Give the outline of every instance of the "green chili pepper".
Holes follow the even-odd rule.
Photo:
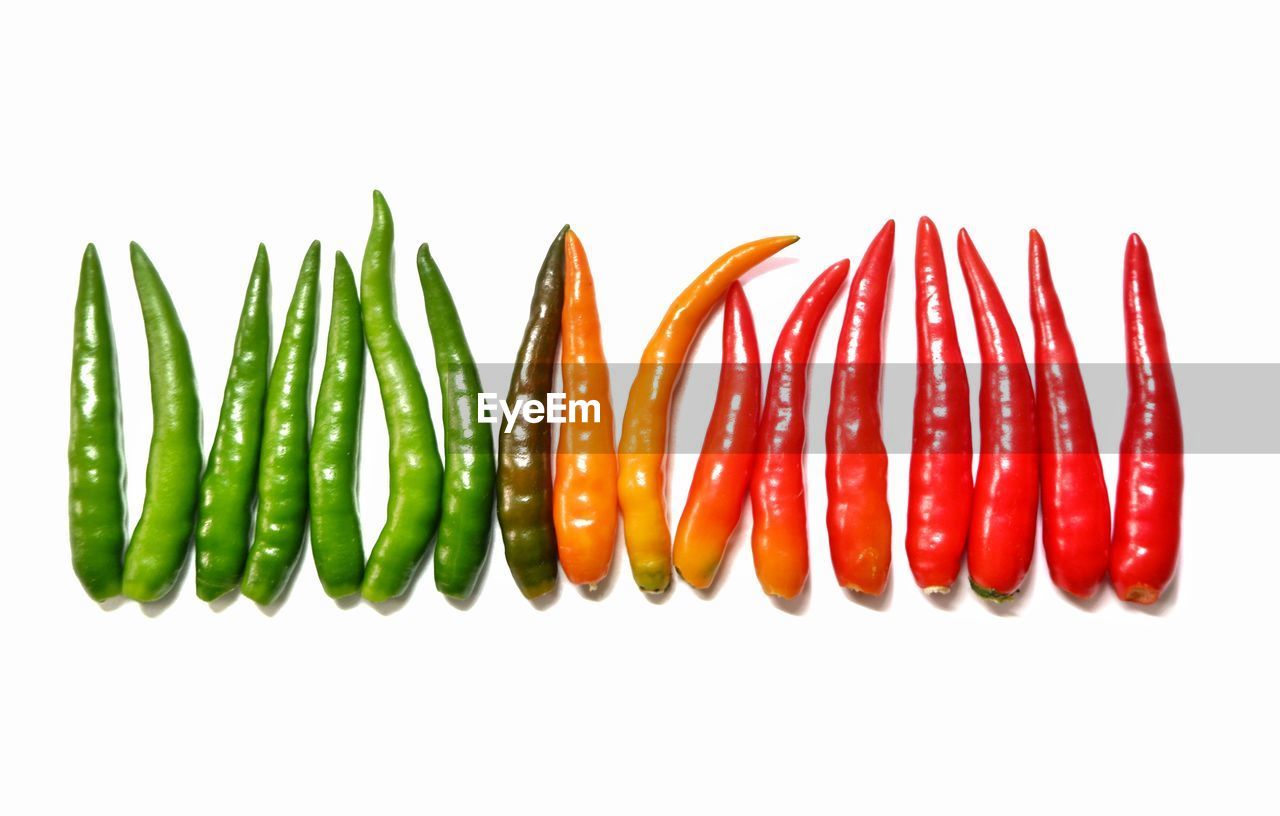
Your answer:
[[[153,428],[146,474],[146,492],[142,511],[124,556],[123,592],[129,598],[147,603],[164,597],[174,586],[185,561],[195,521],[202,457],[200,438],[201,419],[195,375],[188,343],[173,303],[155,267],[137,243],[130,244],[134,280],[142,310],[147,339],[153,415]]]
[[[258,482],[258,505],[254,535],[241,585],[242,594],[265,606],[276,600],[289,581],[301,553],[308,508],[308,447],[309,389],[316,330],[317,293],[320,262],[320,241],[312,242],[300,270],[271,375],[267,394]]]
[[[557,549],[553,518],[550,427],[546,422],[528,422],[520,411],[510,429],[504,428],[499,441],[498,488],[498,519],[501,526],[508,564],[519,588],[530,600],[554,589],[558,578]],[[537,279],[524,336],[518,352],[506,402],[512,407],[533,398],[545,403],[552,386],[561,322],[564,287],[564,237],[569,228],[567,224],[551,244]]]
[[[360,298],[365,334],[379,385],[387,423],[390,449],[390,489],[386,522],[371,553],[363,581],[362,594],[367,600],[382,601],[399,596],[407,589],[424,556],[438,524],[441,511],[442,468],[424,386],[411,351],[396,319],[393,277],[393,250],[394,228],[390,210],[381,193],[374,191],[374,217],[362,265]]]
[[[201,484],[199,512],[195,538],[197,596],[211,602],[237,586],[246,562],[261,443],[264,405],[270,366],[270,296],[269,263],[265,246],[260,244],[244,299],[222,403],[219,422]]]
[[[479,374],[470,350],[452,296],[425,243],[419,248],[417,263],[434,349],[441,390],[445,445],[445,456],[442,510],[434,558],[434,578],[438,590],[449,597],[466,598],[471,595],[488,554],[494,499],[495,467],[492,428],[479,420],[479,394],[482,389]]]
[[[310,457],[310,533],[313,557],[323,587],[330,597],[339,598],[360,591],[364,570],[364,556],[357,502],[357,472],[365,346],[359,301],[353,271],[344,255],[338,251],[335,260],[331,315],[328,334],[326,358],[318,395]]]
[[[101,265],[94,245],[90,242],[84,251],[76,306],[72,363],[70,440],[68,450],[70,536],[73,568],[87,594],[99,602],[120,594],[122,582],[122,553],[126,537],[125,475],[118,382],[109,306]]]

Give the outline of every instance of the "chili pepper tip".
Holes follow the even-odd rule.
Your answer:
[[[142,247],[135,241],[130,242],[130,250],[131,260],[136,264],[150,264],[149,259]]]
[[[1046,251],[1043,239],[1037,230],[1032,228],[1029,233],[1029,252],[1039,267],[1045,264],[1044,258]],[[1037,269],[1034,273],[1036,277],[1040,276],[1041,272]]]
[[[1147,254],[1147,250],[1144,243],[1137,233],[1132,233],[1129,238],[1126,248],[1126,264],[1142,263],[1144,265],[1148,265]]]
[[[390,215],[389,206],[384,196],[378,189],[373,190],[373,198],[375,218],[374,220],[375,226],[390,221]]]
[[[936,236],[938,232],[937,228],[933,221],[927,216],[921,216],[917,224],[917,244],[928,239],[933,240],[931,236]]]

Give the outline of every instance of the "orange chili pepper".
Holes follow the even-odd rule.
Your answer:
[[[565,293],[562,317],[561,354],[562,386],[567,400],[597,401],[600,414],[570,411],[560,431],[553,490],[553,512],[560,562],[569,582],[594,587],[608,575],[615,547],[617,523],[617,464],[613,440],[613,422],[608,371],[604,355],[593,281],[584,248],[572,229],[565,234]]]
[[[797,597],[807,580],[809,567],[804,475],[805,417],[809,359],[820,323],[849,271],[851,263],[846,258],[826,269],[806,290],[784,325],[775,347],[758,431],[759,449],[750,487],[753,516],[752,549],[757,577],[766,594],[786,599]]]
[[[642,591],[663,592],[669,585],[671,574],[671,534],[667,523],[664,490],[664,464],[671,396],[693,338],[709,312],[724,295],[731,283],[757,264],[798,240],[798,236],[781,236],[750,242],[727,252],[696,278],[672,303],[646,347],[625,410],[619,448],[619,495],[626,543],[634,579]]]

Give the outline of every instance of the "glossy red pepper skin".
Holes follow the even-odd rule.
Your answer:
[[[851,266],[847,258],[828,268],[810,285],[786,321],[774,351],[759,433],[758,454],[751,482],[753,521],[752,548],[757,576],[766,594],[790,600],[800,593],[807,579],[809,564],[804,476],[805,404],[809,358],[819,325]]]
[[[982,366],[979,406],[981,444],[971,517],[968,550],[969,583],[977,594],[996,602],[1009,601],[1019,589],[1029,569],[1033,555],[1038,506],[1039,464],[1034,391],[1016,329],[991,275],[965,230],[959,231],[958,254],[968,291],[978,337]]]
[[[1183,437],[1178,399],[1147,250],[1136,233],[1130,237],[1126,253],[1124,275],[1124,297],[1129,397],[1121,446],[1113,543],[1110,563],[1112,584],[1120,599],[1141,604],[1153,604],[1167,588],[1176,568],[1180,538],[1183,483]]]
[[[915,258],[917,350],[917,375],[905,550],[916,584],[927,593],[949,591],[960,570],[969,530],[973,485],[969,387],[954,320],[940,238],[933,221],[923,216],[918,223]]]
[[[741,283],[735,280],[726,295],[723,318],[721,367],[715,403],[674,541],[674,565],[681,578],[695,588],[706,589],[713,583],[731,536],[739,521],[755,459],[755,445],[760,412],[761,378],[759,349],[751,310]]]
[[[886,295],[892,265],[895,225],[890,219],[869,246],[853,278],[836,352],[826,433],[827,525],[831,556],[836,578],[843,588],[879,596],[887,584],[891,561],[891,518],[887,495],[888,459],[882,437],[879,402],[882,360],[882,335]]]
[[[1072,339],[1052,280],[1045,247],[1039,232],[1030,230],[1028,262],[1031,312],[1035,335],[1036,405],[1040,444],[1042,535],[1046,559],[1052,580],[1063,591],[1081,598],[1092,597],[1108,568],[1110,541],[1110,505],[1088,400]]]

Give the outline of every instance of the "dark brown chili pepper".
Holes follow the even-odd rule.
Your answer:
[[[553,516],[550,426],[544,421],[528,421],[519,406],[530,399],[545,402],[553,384],[564,296],[564,236],[569,228],[567,224],[551,244],[537,279],[524,336],[517,355],[506,402],[517,414],[510,427],[503,426],[499,439],[499,460],[497,474],[498,514],[509,567],[522,593],[531,600],[552,590],[558,579],[558,555]]]

